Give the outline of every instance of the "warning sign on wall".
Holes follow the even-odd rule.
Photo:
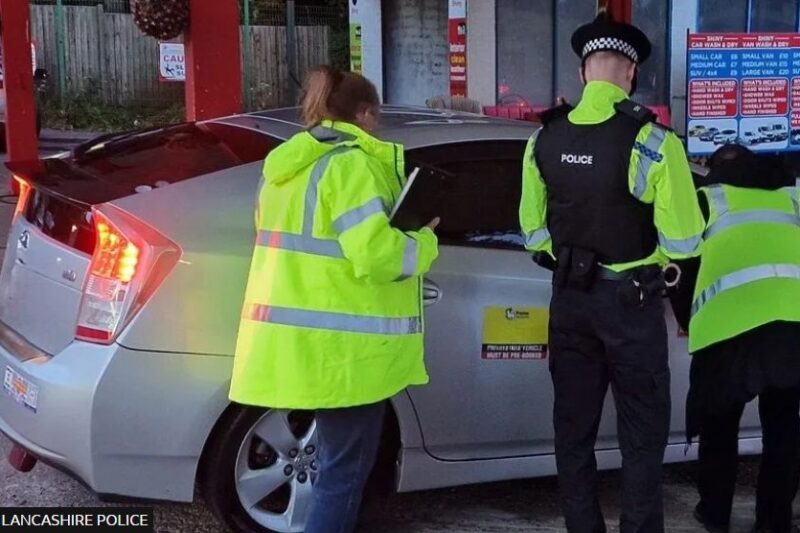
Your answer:
[[[549,312],[547,308],[507,307],[489,307],[484,309],[484,315],[482,345],[482,359],[489,360],[541,360],[547,358]]]
[[[184,47],[184,43],[167,43],[163,42],[158,44],[160,45],[160,68],[159,77],[160,81],[165,81],[169,82],[178,81],[185,81],[186,77],[185,69],[186,65]]]

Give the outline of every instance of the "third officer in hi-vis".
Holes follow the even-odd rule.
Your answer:
[[[539,263],[555,268],[550,324],[551,371],[555,395],[554,417],[555,447],[562,506],[569,532],[604,533],[605,527],[597,495],[597,470],[594,448],[605,395],[610,383],[618,412],[618,430],[622,456],[623,496],[620,529],[621,533],[658,533],[664,531],[661,484],[662,464],[670,420],[670,381],[664,308],[660,294],[665,284],[662,268],[670,260],[696,255],[704,226],[684,149],[676,134],[657,124],[652,112],[628,99],[635,89],[638,65],[647,59],[652,49],[648,38],[634,26],[616,22],[603,12],[594,22],[578,29],[572,39],[573,48],[582,59],[581,76],[586,85],[581,101],[573,110],[565,105],[543,114],[543,127],[533,137],[525,154],[520,219],[527,246]]]

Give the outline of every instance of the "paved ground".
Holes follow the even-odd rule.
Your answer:
[[[565,532],[557,507],[557,488],[554,478],[545,478],[474,486],[400,495],[374,500],[366,507],[361,533],[432,533],[445,531],[467,533]],[[65,475],[40,463],[28,475],[16,472],[0,458],[0,506],[103,506],[93,494]],[[694,464],[667,467],[665,501],[668,529],[670,533],[702,531],[690,517],[695,500],[693,480]],[[165,504],[156,506],[157,529],[161,532],[206,533],[222,531],[201,503],[189,505]],[[754,483],[757,465],[749,459],[741,470],[732,533],[745,533],[751,529],[754,505]],[[615,531],[619,507],[619,473],[611,472],[603,475],[601,486],[604,506],[609,520],[610,531]],[[53,153],[64,150],[85,136],[74,132],[63,133],[44,131],[42,145],[43,153]],[[12,206],[0,202],[0,235],[6,235]],[[0,453],[5,456],[10,448],[10,443],[0,436]],[[0,196],[7,184],[7,176],[0,170]]]
[[[557,504],[557,486],[553,477],[464,487],[416,493],[394,495],[368,502],[359,533],[436,533],[441,532],[480,533],[565,532]],[[29,474],[16,473],[5,461],[0,461],[0,506],[105,506],[82,486],[62,473],[40,464]],[[694,465],[668,466],[666,477],[665,506],[669,533],[702,532],[690,516],[696,498],[692,481]],[[155,506],[158,532],[207,533],[223,531],[200,502],[191,505],[163,504]],[[755,463],[749,462],[742,468],[734,513],[735,526],[731,533],[748,533],[753,522]],[[616,471],[602,475],[601,491],[610,531],[615,533],[619,510],[619,476]],[[0,436],[0,452],[6,455],[11,444]]]

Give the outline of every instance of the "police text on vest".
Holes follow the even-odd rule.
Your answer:
[[[593,165],[593,155],[581,154],[567,154],[561,153],[561,163],[564,164],[564,163],[574,165],[584,165],[589,166]]]

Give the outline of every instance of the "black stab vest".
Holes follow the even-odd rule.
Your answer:
[[[653,118],[648,114],[637,116],[618,111],[611,119],[597,125],[575,125],[568,120],[566,112],[560,113],[545,124],[535,144],[534,156],[547,190],[547,225],[551,235],[555,254],[563,247],[574,247],[594,251],[603,264],[625,263],[642,259],[654,253],[658,243],[658,235],[654,223],[653,206],[639,201],[630,192],[628,175],[631,155],[639,130]]]

